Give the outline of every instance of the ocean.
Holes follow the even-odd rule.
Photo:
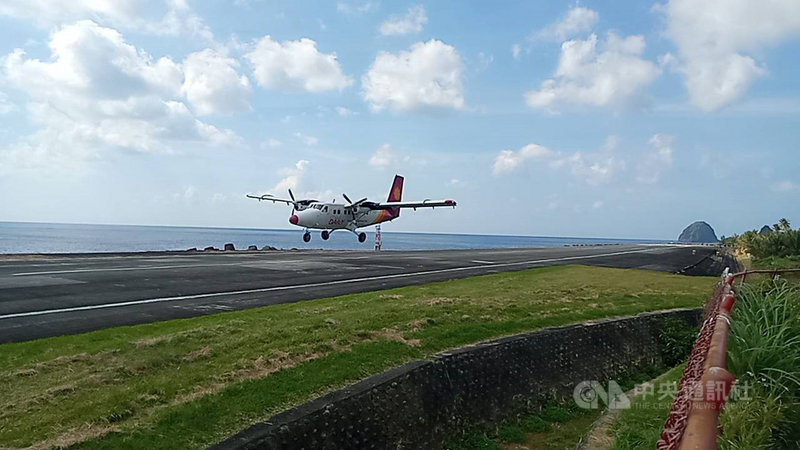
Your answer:
[[[308,243],[302,242],[302,230],[153,226],[30,223],[20,222],[0,222],[0,254],[47,253],[131,252],[200,249],[211,246],[221,249],[227,243],[233,243],[237,249],[246,249],[249,245],[270,246],[281,249],[309,249],[370,250],[374,248],[375,238],[374,228],[367,229],[368,240],[360,245],[354,234],[344,231],[336,231],[326,242],[321,239],[318,231],[312,231],[312,240]],[[479,248],[551,247],[574,245],[585,245],[631,243],[663,243],[668,241],[654,240],[557,237],[462,234],[384,232],[382,234],[382,250],[472,249]]]

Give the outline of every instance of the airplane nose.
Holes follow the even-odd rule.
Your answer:
[[[294,225],[297,225],[299,221],[299,219],[297,215],[293,215],[289,218],[289,222]]]

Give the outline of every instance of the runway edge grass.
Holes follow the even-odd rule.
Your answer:
[[[714,284],[713,278],[681,276],[650,271],[579,266],[559,266],[490,275],[176,320],[111,329],[0,346],[0,447],[73,446],[84,448],[195,448],[206,446],[289,407],[413,359],[427,357],[439,351],[499,336],[606,317],[625,316],[647,311],[702,306]]]

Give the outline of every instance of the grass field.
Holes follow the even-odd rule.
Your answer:
[[[309,301],[180,320],[109,329],[89,333],[0,346],[0,447],[46,447],[78,444],[83,448],[197,448],[211,444],[279,411],[404,362],[450,348],[498,336],[604,317],[632,315],[643,311],[701,306],[712,291],[715,279],[643,271],[576,266],[558,266]]]

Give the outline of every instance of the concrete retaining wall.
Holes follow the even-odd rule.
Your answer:
[[[514,411],[539,407],[552,398],[571,398],[575,385],[581,381],[611,379],[625,372],[663,364],[659,333],[665,319],[674,318],[693,326],[700,326],[701,309],[686,309],[542,330],[487,342],[437,355],[430,360],[414,361],[274,416],[267,422],[255,425],[213,447],[217,449],[358,449],[436,448],[460,430],[477,424],[498,422]]]

